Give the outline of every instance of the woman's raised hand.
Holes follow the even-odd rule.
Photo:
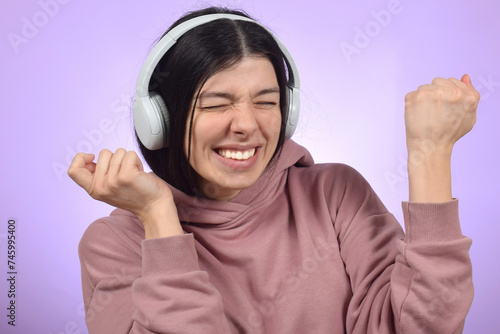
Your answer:
[[[452,199],[451,186],[451,168],[450,163],[453,146],[458,140],[473,128],[476,120],[476,112],[480,96],[479,92],[473,87],[469,76],[465,74],[460,80],[453,78],[448,79],[438,78],[434,79],[431,84],[421,86],[415,91],[411,92],[406,95],[405,115],[406,135],[408,154],[409,200],[417,202],[443,202]]]
[[[469,76],[465,74],[460,80],[453,78],[445,79],[436,77],[431,84],[421,86],[415,91],[408,93],[405,100],[405,112],[406,134],[409,153],[414,149],[419,149],[427,150],[432,146],[439,149],[448,149],[451,155],[451,150],[456,141],[472,129],[476,120],[476,112],[480,96],[479,92],[473,87]]]
[[[118,149],[114,154],[110,151],[105,149],[100,152],[97,163],[93,162],[95,157],[93,154],[79,153],[75,156],[68,170],[68,175],[93,198],[111,205],[134,213],[145,225],[146,237],[160,237],[182,233],[171,191],[166,182],[153,174],[144,172],[143,164],[135,152]]]

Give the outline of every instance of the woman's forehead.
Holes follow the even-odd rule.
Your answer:
[[[230,94],[241,89],[247,89],[255,91],[260,91],[266,89],[272,89],[279,87],[277,78],[274,67],[268,58],[264,57],[244,57],[241,61],[226,69],[219,71],[206,80],[200,92],[200,96],[206,96],[206,97],[223,94]]]

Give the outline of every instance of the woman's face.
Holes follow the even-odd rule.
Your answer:
[[[202,88],[195,108],[192,125],[190,163],[199,176],[197,181],[198,189],[208,198],[225,201],[231,199],[243,189],[252,185],[261,175],[273,156],[279,139],[281,123],[280,100],[280,93],[275,71],[270,61],[264,57],[246,57],[232,67],[221,71],[209,78]],[[188,152],[189,123],[185,140],[185,151]]]

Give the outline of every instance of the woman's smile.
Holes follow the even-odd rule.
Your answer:
[[[222,149],[217,149],[216,152],[221,156],[227,159],[240,160],[246,160],[254,156],[256,151],[256,148],[252,148],[250,149],[242,150]]]

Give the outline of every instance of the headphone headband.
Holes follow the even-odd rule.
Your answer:
[[[284,56],[288,69],[288,77],[290,87],[287,95],[289,100],[288,113],[288,121],[286,134],[287,138],[291,137],[297,123],[299,107],[299,95],[300,81],[297,68],[291,55],[285,46],[268,29],[252,19],[243,16],[231,14],[209,14],[185,21],[167,32],[153,48],[147,57],[140,72],[137,83],[133,106],[133,111],[134,125],[139,138],[145,147],[151,150],[153,150],[168,146],[166,133],[168,130],[168,112],[158,93],[149,92],[149,85],[154,71],[161,59],[182,35],[194,28],[209,22],[219,19],[241,20],[255,23],[262,27],[271,34],[279,46]],[[164,106],[158,110],[158,105]]]

